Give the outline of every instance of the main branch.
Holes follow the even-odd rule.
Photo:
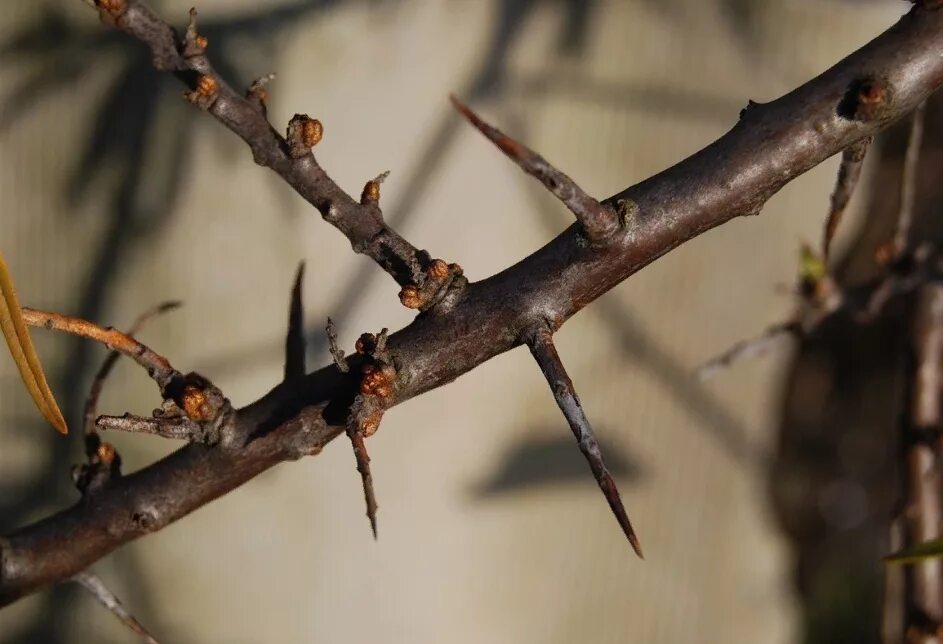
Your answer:
[[[555,331],[573,314],[657,258],[693,237],[740,215],[757,214],[764,203],[790,180],[910,112],[943,83],[943,11],[917,5],[888,31],[818,77],[772,103],[750,105],[730,132],[683,162],[604,201],[620,214],[621,228],[603,244],[589,243],[581,225],[575,224],[526,259],[487,279],[470,285],[444,309],[428,309],[407,326],[389,337],[387,347],[395,374],[389,397],[383,399],[383,410],[448,383],[491,358],[522,344],[530,330],[542,324]],[[112,482],[74,506],[0,540],[0,603],[7,603],[50,583],[67,580],[124,543],[166,526],[283,461],[318,452],[329,441],[345,431],[349,411],[359,391],[364,358],[358,354],[347,358],[348,374],[331,365],[300,378],[282,382],[260,400],[234,413],[232,431],[249,438],[246,443],[190,444],[147,468]],[[264,120],[250,119],[253,104],[220,85],[212,106],[214,115],[250,142],[255,158],[288,178],[296,189],[305,190],[322,213],[339,212],[330,205],[351,210],[356,203],[334,185],[312,158],[300,163],[286,156],[283,141]],[[189,63],[181,70],[175,34],[138,0],[101,0],[99,5],[122,6],[115,23],[150,46],[159,67],[174,71],[196,90],[214,94],[211,82],[198,85]],[[382,237],[387,229],[375,213],[363,221],[347,220],[338,228],[358,239],[361,224]],[[402,283],[415,279],[384,253],[364,248]],[[243,131],[242,124],[257,123],[259,130]]]

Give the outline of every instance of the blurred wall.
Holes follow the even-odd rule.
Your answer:
[[[632,556],[528,353],[520,350],[501,356],[450,385],[390,411],[370,447],[380,507],[380,540],[374,544],[364,519],[360,483],[348,445],[339,440],[318,457],[280,467],[181,522],[121,550],[94,568],[164,642],[790,642],[798,638],[788,550],[767,509],[765,475],[787,347],[778,356],[740,366],[703,385],[690,376],[697,363],[789,314],[793,303],[774,287],[793,280],[800,241],[817,241],[836,166],[833,160],[783,189],[757,218],[734,221],[671,253],[575,317],[558,335],[559,348],[612,462],[648,559]],[[609,195],[678,161],[729,129],[747,100],[768,101],[821,71],[892,23],[905,3],[820,0],[430,1],[207,0],[198,7],[212,55],[236,86],[277,70],[269,108],[273,124],[305,111],[326,124],[317,158],[352,193],[383,169],[393,171],[382,190],[385,214],[410,241],[462,266],[471,279],[482,279],[522,258],[568,225],[569,214],[453,114],[445,97],[453,91],[601,196]],[[211,377],[237,405],[248,403],[278,381],[290,283],[298,261],[307,261],[306,303],[312,366],[328,361],[322,323],[331,314],[348,349],[360,333],[408,324],[411,314],[396,301],[396,286],[275,177],[253,165],[249,152],[225,130],[182,100],[180,87],[150,71],[142,50],[98,24],[93,11],[75,0],[11,4],[0,16],[0,240],[25,304],[75,313],[119,327],[159,300],[182,299],[186,307],[152,323],[141,337],[182,368]],[[68,467],[82,458],[79,432],[65,440],[39,421],[9,359],[0,359],[0,527],[7,531],[74,502]],[[1,642],[125,642],[132,638],[105,612],[75,588],[59,587],[0,611]],[[73,428],[102,348],[36,331],[37,344]],[[159,402],[150,381],[130,365],[120,365],[103,398],[102,411],[146,413]],[[167,441],[136,436],[114,436],[129,472],[174,449]],[[184,24],[189,1],[154,2],[162,14]]]

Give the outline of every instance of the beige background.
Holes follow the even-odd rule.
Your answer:
[[[775,357],[743,365],[702,386],[688,376],[698,362],[790,313],[791,301],[774,288],[793,279],[799,242],[817,240],[835,170],[834,160],[783,189],[759,217],[735,221],[675,251],[588,308],[559,332],[558,344],[591,418],[620,468],[622,492],[647,554],[644,563],[632,557],[526,350],[503,355],[448,386],[393,410],[370,445],[380,505],[380,541],[373,544],[363,513],[360,486],[349,447],[339,440],[318,457],[278,468],[166,530],[133,544],[94,567],[164,642],[789,642],[797,632],[789,576],[790,556],[768,514],[763,465],[788,348]],[[632,0],[593,3],[578,54],[559,48],[568,2],[395,1],[341,2],[303,12],[280,24],[211,41],[231,58],[243,81],[277,70],[269,113],[275,124],[306,111],[326,124],[317,157],[341,185],[356,193],[365,180],[389,168],[382,201],[405,237],[481,279],[513,263],[568,225],[568,213],[452,114],[445,97],[453,90],[602,197],[649,176],[702,147],[730,127],[747,100],[768,101],[822,70],[891,24],[904,2]],[[102,255],[117,253],[97,315],[102,323],[124,325],[157,300],[182,298],[186,307],[154,323],[141,337],[184,369],[210,376],[238,404],[248,403],[278,381],[289,285],[298,260],[308,262],[307,320],[314,331],[332,314],[348,349],[360,332],[407,324],[412,314],[397,304],[395,285],[275,178],[252,164],[248,151],[166,84],[146,132],[143,174],[125,216],[144,221],[120,253],[104,244],[130,157],[102,161],[80,201],[65,197],[111,86],[127,71],[129,47],[102,29],[82,2],[63,0],[43,6],[12,2],[0,16],[0,38],[21,48],[0,54],[0,241],[26,305],[81,311],[90,266]],[[73,501],[67,466],[81,458],[80,440],[61,440],[38,421],[9,361],[0,359],[0,518],[6,531]],[[132,642],[131,637],[83,594],[39,594],[0,613],[0,641]],[[104,352],[95,347],[82,367],[71,341],[36,332],[39,349],[60,388],[81,391]],[[103,411],[145,413],[159,401],[145,374],[122,364],[104,396]],[[174,447],[156,438],[115,436],[129,471],[152,461]],[[207,23],[263,12],[254,1],[207,0],[198,7]],[[49,17],[58,12],[76,38],[46,36],[31,54],[17,37]],[[488,63],[505,7],[520,10],[504,49]],[[159,9],[182,24],[190,1],[165,0]],[[20,110],[36,77],[52,81],[41,98]],[[75,83],[58,78],[69,65],[85,72]],[[174,168],[184,169],[176,199],[170,199]],[[105,120],[129,118],[113,108]]]

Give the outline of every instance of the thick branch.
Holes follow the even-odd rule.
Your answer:
[[[598,248],[588,245],[576,223],[532,255],[498,274],[467,287],[463,296],[441,315],[419,315],[409,326],[390,336],[387,347],[397,367],[395,387],[387,408],[450,382],[489,359],[521,344],[528,330],[545,321],[554,329],[583,307],[655,259],[688,240],[739,215],[757,213],[765,201],[790,180],[911,111],[943,82],[943,12],[917,7],[880,37],[815,79],[772,103],[752,106],[731,131],[694,156],[608,200],[630,214],[617,242]],[[124,543],[165,526],[285,460],[313,452],[345,430],[348,409],[357,392],[358,380],[330,365],[293,383],[283,383],[257,402],[235,413],[235,429],[255,438],[243,447],[190,445],[140,471],[112,483],[95,493],[95,503],[83,502],[0,540],[0,603],[9,602],[48,583],[69,578]],[[282,158],[277,135],[267,129],[259,137],[273,142],[272,162],[293,178],[293,165]],[[224,122],[252,107],[226,96],[228,100],[218,107]],[[178,60],[171,35],[161,29],[167,43],[154,54]],[[359,356],[349,357],[348,364],[356,367]],[[159,26],[146,15],[151,30]],[[884,90],[873,92],[874,82]]]

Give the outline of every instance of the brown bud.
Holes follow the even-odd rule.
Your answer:
[[[378,203],[380,196],[380,186],[378,182],[374,180],[371,180],[366,183],[363,189],[361,197],[361,204],[365,205],[370,202]]]
[[[355,344],[355,349],[358,354],[363,354],[368,352],[372,352],[376,345],[376,336],[370,333],[363,333],[358,339]]]
[[[321,140],[323,136],[323,125],[318,119],[309,119],[304,122],[302,130],[302,140],[305,146],[310,148],[316,146]]]
[[[100,462],[109,466],[114,461],[117,452],[114,446],[107,442],[103,442],[97,447],[96,454]]]
[[[385,171],[373,179],[367,182],[365,185],[361,195],[361,204],[366,205],[379,202],[380,196],[380,184],[388,177],[390,173],[389,171]]]
[[[96,4],[99,9],[114,18],[118,17],[124,13],[127,7],[126,0],[96,0]]]
[[[320,121],[303,114],[296,114],[289,122],[287,135],[293,158],[300,158],[310,153],[310,150],[320,142],[323,136],[323,126]]]
[[[392,383],[388,375],[374,365],[368,364],[363,366],[362,370],[363,376],[360,386],[360,390],[363,395],[371,395],[386,398],[392,394]]]
[[[209,109],[217,97],[219,89],[219,85],[215,78],[209,75],[202,74],[198,77],[195,90],[185,93],[185,98],[189,101],[199,106],[204,109]]]
[[[210,404],[205,392],[202,388],[192,384],[188,384],[184,387],[182,399],[183,408],[187,415],[190,419],[199,422],[205,422],[213,420],[213,406]]]
[[[409,285],[402,288],[399,294],[399,299],[404,306],[411,309],[421,309],[423,302],[419,290],[417,287]]]
[[[201,95],[205,97],[210,97],[216,94],[219,88],[218,83],[214,77],[205,74],[201,74],[198,79],[196,87],[196,91]]]
[[[449,273],[449,267],[447,263],[440,259],[433,259],[427,270],[427,274],[434,279],[441,280],[445,279]]]

